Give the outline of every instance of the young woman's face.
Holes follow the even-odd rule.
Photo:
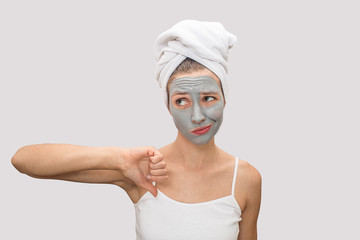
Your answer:
[[[206,144],[208,142],[212,139],[218,130],[222,122],[223,116],[224,101],[219,81],[216,76],[206,69],[205,70],[190,74],[186,74],[178,75],[169,88],[169,109],[176,126],[183,136],[195,144],[200,145]]]

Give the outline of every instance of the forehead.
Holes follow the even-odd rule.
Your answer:
[[[178,78],[173,81],[170,86],[170,94],[180,93],[195,92],[220,92],[220,88],[217,82],[212,78],[210,76],[204,75],[205,76],[190,77],[186,77]]]

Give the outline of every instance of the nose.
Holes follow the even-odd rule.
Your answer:
[[[205,121],[205,115],[203,113],[200,105],[195,103],[193,106],[192,114],[191,119],[191,120],[193,123],[197,123],[197,124],[201,123]]]

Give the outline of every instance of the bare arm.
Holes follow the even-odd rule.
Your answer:
[[[246,191],[246,205],[242,214],[242,220],[239,224],[240,232],[237,240],[257,240],[257,221],[261,203],[261,182],[262,182],[260,173],[252,166],[249,164],[246,171],[246,174],[243,175],[243,182],[247,182],[244,186],[244,190]]]
[[[71,181],[91,183],[110,183],[118,185],[126,190],[136,185],[142,186],[150,191],[154,195],[158,194],[156,188],[145,178],[148,173],[152,173],[152,165],[163,170],[159,171],[153,171],[157,174],[151,178],[152,181],[161,181],[167,178],[166,166],[160,153],[154,147],[140,147],[128,149],[111,146],[112,147],[93,147],[65,144],[37,144],[25,146],[19,149],[12,158],[12,163],[16,169],[20,172],[36,178],[66,180]]]
[[[43,178],[50,178],[69,173],[87,170],[101,169],[104,170],[115,170],[119,169],[119,159],[114,155],[119,154],[118,158],[121,158],[121,148],[116,154],[115,147],[93,147],[65,144],[36,144],[34,145],[28,145],[19,149],[12,158],[12,163],[19,172],[32,176]]]

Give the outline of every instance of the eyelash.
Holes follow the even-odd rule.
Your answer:
[[[205,96],[204,98],[203,96],[203,101],[206,102],[210,102],[216,100],[217,98],[213,96]],[[186,101],[188,99],[184,98],[180,98],[175,100],[176,105],[181,106],[185,106],[186,104],[186,103],[182,105],[180,104],[182,101]],[[213,98],[210,100],[205,100],[208,98]]]
[[[203,99],[205,102],[208,102],[216,100],[216,98],[212,96],[205,96]],[[208,98],[212,98],[212,100],[208,101],[205,99]]]
[[[185,98],[181,98],[179,99],[178,99],[175,101],[177,105],[181,106],[185,106],[183,105],[181,105],[180,102],[182,101],[186,101],[186,99]]]

